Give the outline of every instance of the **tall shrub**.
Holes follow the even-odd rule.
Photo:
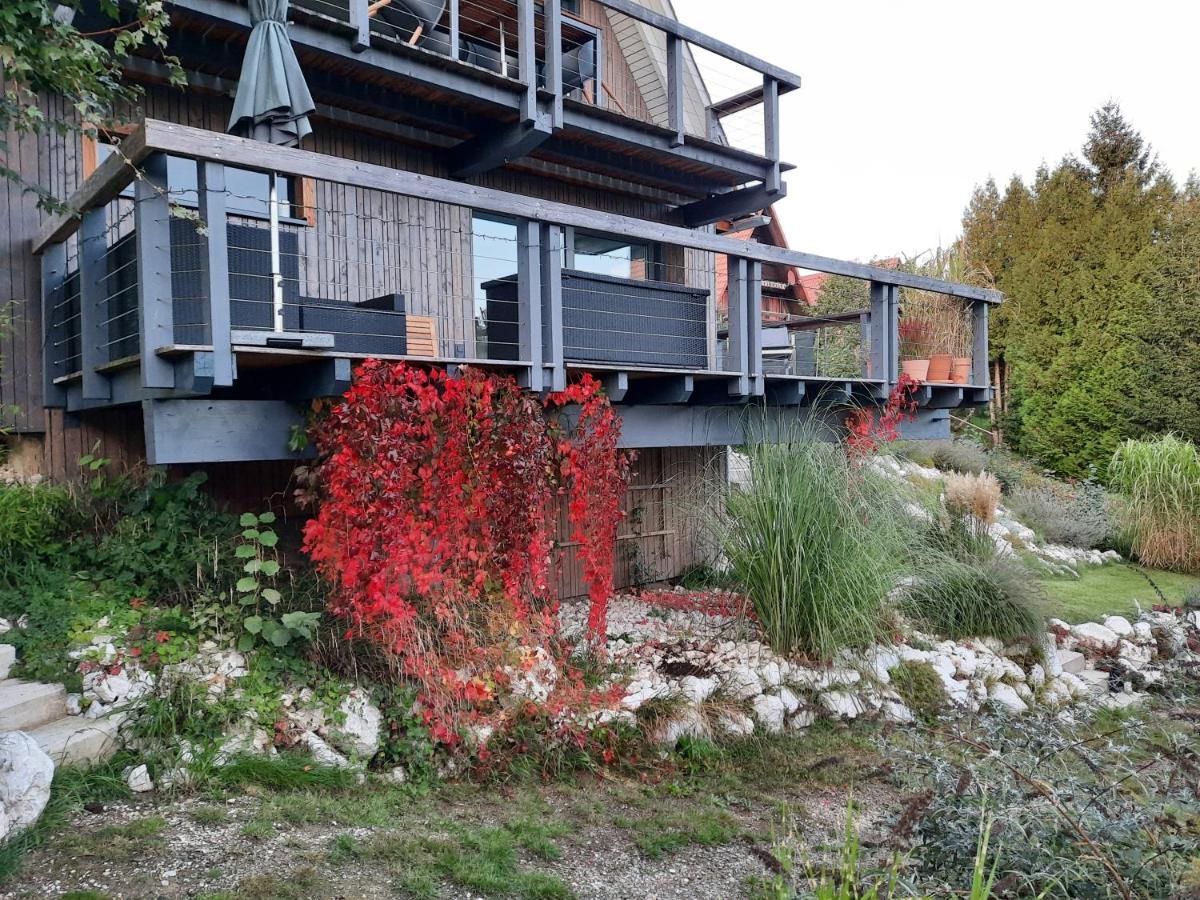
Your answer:
[[[731,492],[720,525],[719,541],[734,578],[746,592],[770,644],[778,650],[829,660],[840,648],[868,645],[884,635],[883,603],[898,574],[897,533],[893,524],[901,520],[891,502],[891,486],[868,467],[853,465],[839,445],[821,442],[816,435],[803,428],[782,444],[757,444],[747,448],[751,481],[746,489]]]
[[[305,545],[332,588],[333,611],[395,656],[404,674],[420,683],[420,699],[437,740],[456,745],[463,725],[500,722],[515,682],[523,682],[523,698],[544,701],[560,687],[565,649],[556,645],[556,603],[550,583],[556,497],[571,492],[571,520],[591,586],[593,636],[603,636],[605,607],[611,588],[612,546],[628,470],[628,460],[616,449],[617,419],[591,378],[541,403],[510,379],[467,368],[456,378],[402,364],[369,361],[362,365],[350,390],[317,427],[322,497],[318,515],[307,524]],[[556,415],[566,403],[581,406],[576,426],[566,431]]]
[[[1194,444],[1173,434],[1168,434],[1153,440],[1127,440],[1118,447],[1109,466],[1111,485],[1125,496],[1123,524],[1133,548],[1139,559],[1146,565],[1195,573],[1200,571],[1200,452]]]

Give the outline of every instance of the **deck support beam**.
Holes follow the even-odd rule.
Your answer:
[[[111,393],[108,377],[97,369],[109,362],[109,342],[108,282],[106,206],[98,206],[83,213],[78,240],[80,327],[80,367],[82,374],[82,396],[88,400],[109,400]]]
[[[734,220],[763,210],[787,196],[786,185],[781,184],[773,190],[768,183],[757,185],[737,189],[679,207],[677,211],[681,216],[686,227],[696,228],[726,220]]]
[[[170,212],[167,191],[167,156],[162,153],[156,153],[147,158],[143,166],[143,177],[135,181],[135,235],[137,262],[137,293],[140,321],[140,350],[142,385],[147,388],[174,388],[174,370],[172,364],[158,355],[158,350],[174,342],[170,241]]]

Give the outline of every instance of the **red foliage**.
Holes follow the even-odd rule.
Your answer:
[[[602,627],[612,576],[612,549],[629,463],[616,447],[620,424],[594,381],[588,379],[544,401],[555,412],[568,403],[581,404],[581,420],[570,430],[550,420],[538,400],[520,389],[515,380],[464,367],[459,376],[370,360],[359,369],[352,387],[316,427],[322,494],[318,515],[306,524],[305,547],[332,588],[332,610],[396,657],[404,674],[420,683],[423,712],[435,738],[448,745],[458,744],[462,725],[503,723],[503,698],[545,657],[559,671],[567,650],[556,642],[557,606],[550,587],[556,496],[570,491],[571,520],[591,586],[591,621]],[[551,675],[546,679],[566,696],[570,680]]]
[[[649,605],[690,612],[699,612],[708,616],[725,618],[756,617],[748,599],[740,594],[724,591],[700,590],[684,592],[661,590],[659,591],[643,591],[638,594],[639,599]]]
[[[850,413],[846,421],[847,432],[846,445],[851,456],[861,458],[876,450],[880,443],[889,443],[899,438],[901,422],[915,419],[916,401],[914,396],[921,383],[906,374],[901,374],[898,382],[891,392],[885,404],[878,413],[871,407],[861,407]]]

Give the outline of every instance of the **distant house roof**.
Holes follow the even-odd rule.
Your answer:
[[[801,276],[799,268],[766,262],[763,272],[764,291],[812,306],[816,303],[815,295],[810,295],[804,287],[805,279],[819,278],[824,279],[825,275]],[[753,240],[768,246],[787,248],[788,243],[775,208],[771,207],[764,211],[770,222],[761,226],[741,231],[724,231],[723,236],[749,241]],[[716,263],[717,273],[716,288],[718,299],[727,297],[728,280],[727,257],[718,254]]]

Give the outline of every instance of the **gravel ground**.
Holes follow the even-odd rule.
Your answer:
[[[767,876],[773,840],[779,840],[782,809],[796,822],[799,839],[809,848],[839,840],[849,798],[881,815],[896,806],[896,798],[883,781],[857,777],[871,768],[846,767],[847,784],[835,784],[825,760],[812,783],[790,777],[764,780],[749,772],[688,779],[684,786],[586,778],[567,784],[448,786],[407,802],[398,792],[393,822],[363,826],[354,805],[379,788],[367,785],[343,800],[346,821],[332,808],[325,820],[315,821],[311,810],[288,818],[292,795],[144,799],[93,806],[27,857],[19,876],[0,893],[2,898],[57,898],[78,891],[85,898],[377,898],[407,896],[400,885],[405,863],[330,852],[339,840],[360,848],[380,837],[441,839],[456,829],[499,827],[519,816],[557,825],[557,859],[517,848],[517,869],[553,876],[568,888],[568,896],[635,900],[749,897],[754,880]],[[675,846],[649,851],[638,843],[717,817],[727,827],[718,835],[681,837]],[[435,896],[459,898],[486,896],[442,877],[432,886]],[[860,822],[865,836],[873,830],[872,819]]]

